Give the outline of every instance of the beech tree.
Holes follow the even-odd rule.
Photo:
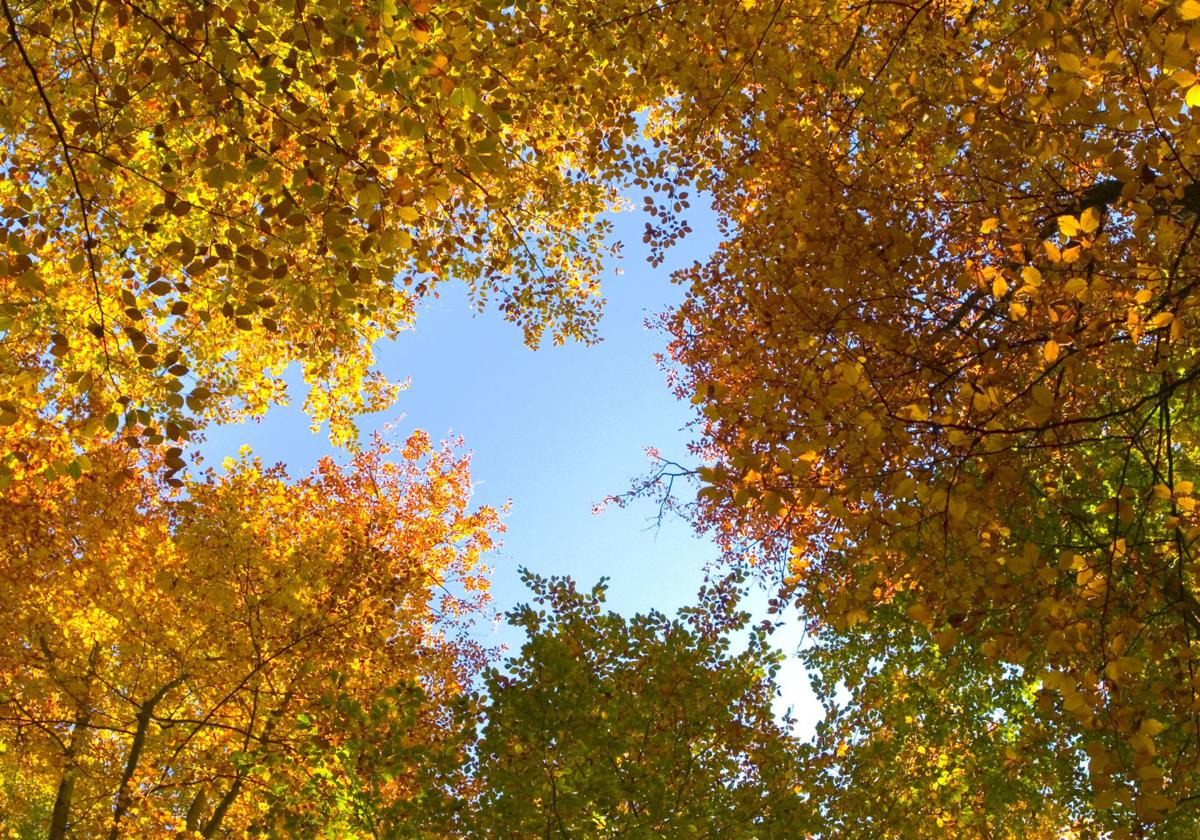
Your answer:
[[[433,755],[451,735],[444,714],[482,666],[483,652],[462,637],[457,622],[479,610],[483,591],[477,556],[489,547],[497,524],[493,510],[470,510],[467,461],[416,433],[391,462],[382,443],[357,455],[346,470],[324,460],[311,477],[297,482],[247,456],[174,492],[163,483],[161,470],[141,469],[122,443],[99,451],[92,471],[76,482],[55,482],[26,493],[27,483],[13,484],[0,507],[6,541],[0,549],[0,578],[5,586],[5,630],[0,648],[0,808],[6,828],[23,825],[37,837],[218,836],[239,835],[271,825],[269,791],[296,785],[313,769],[303,762],[308,724],[328,714],[321,698],[335,689],[351,701],[370,703],[393,686],[419,685],[421,702],[410,703],[406,739]],[[392,786],[393,797],[413,799],[424,794],[403,777]]]
[[[620,154],[621,137],[637,129],[628,112],[595,110],[581,123],[577,110],[540,87],[537,63],[546,46],[523,30],[504,3],[371,0],[201,3],[188,0],[4,0],[1,143],[0,225],[6,256],[0,267],[0,330],[4,344],[0,424],[19,424],[24,435],[64,439],[47,466],[65,474],[86,468],[73,458],[91,440],[117,434],[151,444],[185,439],[207,421],[259,413],[285,398],[282,376],[287,365],[298,362],[311,389],[306,405],[315,424],[327,419],[336,442],[353,441],[355,414],[387,406],[396,389],[371,366],[373,344],[410,324],[418,303],[448,278],[465,281],[478,305],[493,304],[535,344],[547,330],[555,341],[593,338],[599,303],[597,273],[607,224],[597,217],[615,204],[613,185],[576,176],[592,132],[610,137],[604,156]],[[0,463],[0,482],[27,474],[31,455],[15,448]]]
[[[779,588],[776,607],[800,609],[818,645],[811,657],[831,708],[810,785],[846,832],[994,836],[1007,830],[1117,837],[1193,836],[1200,811],[1196,468],[1196,264],[1200,6],[1195,0],[1055,4],[780,0],[511,2],[127,2],[3,0],[0,217],[7,255],[0,278],[0,486],[23,505],[82,504],[89,491],[51,488],[58,476],[109,482],[112,438],[163,449],[162,506],[184,478],[181,443],[210,420],[255,413],[282,399],[282,370],[297,361],[313,387],[308,408],[342,443],[354,439],[353,414],[386,404],[392,388],[371,370],[371,345],[411,322],[417,303],[453,277],[522,326],[529,341],[593,336],[603,213],[622,184],[644,189],[655,260],[684,233],[693,191],[711,195],[725,238],[711,258],[680,273],[688,299],[665,320],[677,390],[699,410],[697,523],[717,533],[732,563],[755,569]],[[76,519],[34,534],[8,562],[60,570],[75,554]],[[65,710],[89,679],[91,648],[73,646],[69,657]],[[23,789],[41,771],[22,769],[8,789]],[[39,655],[32,635],[11,657]],[[47,616],[27,589],[28,616]]]
[[[670,7],[629,39],[648,46],[643,68],[675,87],[660,107],[658,177],[681,177],[711,191],[727,237],[710,260],[679,273],[688,299],[667,321],[679,393],[700,411],[698,522],[720,535],[733,560],[762,569],[826,639],[838,674],[869,643],[892,675],[942,673],[973,682],[984,714],[1007,715],[1016,681],[1036,696],[1017,740],[1034,751],[1048,728],[1046,790],[1057,791],[1070,829],[1122,836],[1192,836],[1200,797],[1197,654],[1196,379],[1195,305],[1198,218],[1196,105],[1200,4],[1174,3],[1051,4],[1036,9],[1012,3],[718,3],[676,14]],[[880,718],[920,742],[921,720],[900,714],[886,691],[858,694],[858,732]],[[918,648],[884,646],[885,630],[903,618]],[[680,212],[669,200],[654,202],[653,240]],[[1062,767],[1086,769],[1086,783],[1071,790],[1057,785]],[[957,664],[929,671],[922,663],[932,656]]]
[[[750,632],[747,648],[734,653],[729,634],[745,629],[750,615],[736,610],[737,590],[727,583],[701,591],[698,605],[684,610],[676,620],[655,611],[628,619],[604,610],[604,582],[583,593],[568,579],[545,579],[526,573],[534,601],[510,614],[510,622],[526,630],[527,641],[503,671],[492,669],[487,678],[486,726],[478,747],[479,814],[473,834],[492,837],[681,837],[778,838],[802,836],[815,825],[801,782],[804,767],[801,747],[775,717],[771,704],[778,692],[775,676],[780,659],[759,631]]]

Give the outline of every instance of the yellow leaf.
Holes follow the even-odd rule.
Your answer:
[[[1165,725],[1156,719],[1150,718],[1146,718],[1141,723],[1139,727],[1139,733],[1148,737],[1155,737],[1165,729]]]
[[[1185,98],[1185,102],[1189,108],[1193,108],[1200,104],[1200,85],[1194,85],[1188,89]]]
[[[928,627],[931,620],[931,614],[929,609],[925,604],[917,603],[908,608],[907,613],[912,619]]]
[[[1083,67],[1079,57],[1071,53],[1058,53],[1057,59],[1059,67],[1063,70],[1070,73],[1079,73]]]
[[[1104,673],[1112,682],[1119,682],[1122,675],[1117,660],[1110,660],[1105,666]]]
[[[1155,745],[1150,737],[1139,732],[1130,736],[1128,740],[1128,744],[1134,751],[1143,755],[1149,756],[1155,754]]]
[[[1025,266],[1021,271],[1022,280],[1028,285],[1035,288],[1041,285],[1043,279],[1040,271],[1035,266]]]
[[[945,652],[955,645],[959,639],[959,632],[951,627],[934,635],[934,641],[942,652]]]
[[[1059,358],[1060,348],[1058,344],[1055,340],[1051,339],[1046,342],[1043,347],[1043,356],[1046,362],[1053,363]]]
[[[1179,13],[1182,20],[1188,21],[1200,18],[1200,0],[1184,0],[1180,4],[1178,8]]]
[[[950,495],[947,501],[947,511],[952,519],[959,520],[965,516],[968,510],[968,506],[965,500],[956,495]]]
[[[1100,214],[1098,209],[1094,207],[1089,207],[1080,215],[1079,220],[1080,229],[1085,233],[1090,234],[1094,232],[1098,229],[1100,220]]]
[[[1143,809],[1153,812],[1158,812],[1167,810],[1175,806],[1174,800],[1160,793],[1153,791],[1142,793],[1139,803]]]
[[[989,234],[995,231],[999,225],[999,221],[997,218],[993,217],[983,221],[980,227],[980,232],[983,234]]]
[[[1143,664],[1141,660],[1133,656],[1121,656],[1115,660],[1118,668],[1122,674],[1137,674],[1142,670]]]
[[[1076,691],[1067,689],[1063,693],[1063,709],[1071,713],[1081,716],[1090,709],[1086,699],[1083,695]]]
[[[997,274],[993,281],[992,288],[992,293],[995,298],[1001,298],[1007,293],[1009,286],[1003,275]]]
[[[1079,220],[1075,217],[1070,215],[1063,215],[1058,217],[1057,222],[1059,231],[1064,237],[1071,238],[1076,236],[1080,230]]]

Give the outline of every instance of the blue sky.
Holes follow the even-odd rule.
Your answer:
[[[691,405],[674,399],[653,356],[664,348],[665,336],[645,326],[646,319],[681,301],[684,291],[669,281],[671,269],[705,257],[717,243],[713,219],[702,211],[692,214],[694,234],[671,254],[668,263],[653,269],[646,261],[639,212],[615,216],[615,237],[623,242],[625,254],[605,279],[606,308],[600,331],[604,341],[596,345],[545,346],[534,352],[523,345],[519,330],[492,312],[474,314],[461,287],[450,285],[420,313],[414,328],[379,349],[380,367],[389,378],[411,380],[393,410],[363,419],[364,435],[392,422],[399,436],[419,427],[435,438],[463,437],[472,457],[477,502],[497,506],[512,502],[502,546],[492,554],[494,607],[503,612],[528,598],[517,571],[523,565],[542,575],[569,575],[587,587],[603,575],[609,578],[609,607],[626,615],[655,608],[670,614],[693,601],[707,563],[717,557],[716,547],[675,517],[651,527],[658,506],[648,499],[593,515],[593,506],[607,495],[623,492],[650,467],[644,448],[656,446],[664,456],[687,462]],[[283,461],[295,476],[306,474],[316,460],[331,451],[324,433],[312,434],[296,397],[293,406],[273,409],[263,420],[212,429],[201,451],[208,464],[217,464],[246,443],[267,462]],[[781,710],[792,705],[806,730],[815,713],[802,669],[793,661],[783,668]],[[479,628],[485,642],[518,646],[522,636],[501,624]],[[798,638],[794,629],[778,634],[778,645],[790,653]]]

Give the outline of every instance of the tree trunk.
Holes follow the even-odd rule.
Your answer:
[[[170,691],[186,679],[186,675],[181,675],[164,685],[140,707],[137,717],[137,725],[124,770],[114,800],[113,822],[109,835],[109,840],[117,840],[119,833],[119,825],[133,798],[129,792],[129,786],[136,771],[145,742],[146,735],[156,706]]]
[[[85,748],[89,733],[91,714],[91,691],[100,645],[94,644],[89,657],[87,671],[83,681],[81,695],[77,700],[77,707],[70,738],[65,755],[65,761],[53,808],[48,840],[65,840],[70,823],[70,812],[75,783],[78,773],[79,756]]]

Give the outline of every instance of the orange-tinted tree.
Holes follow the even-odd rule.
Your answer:
[[[0,507],[7,539],[0,553],[0,575],[6,595],[4,643],[0,651],[0,762],[5,778],[4,822],[51,838],[157,836],[191,830],[206,838],[271,827],[270,791],[302,783],[312,769],[303,759],[308,726],[327,715],[324,697],[332,691],[367,705],[396,685],[419,688],[405,734],[411,743],[434,752],[448,735],[446,710],[481,666],[483,652],[460,636],[459,621],[479,609],[482,597],[478,554],[489,547],[497,525],[493,510],[469,508],[470,485],[466,460],[415,433],[391,459],[382,443],[356,456],[346,470],[324,460],[310,477],[297,482],[247,456],[176,491],[164,486],[160,471],[139,470],[121,443],[96,453],[92,471],[76,482],[48,482],[35,494],[25,482],[13,486]],[[387,793],[398,800],[422,795],[411,779],[398,777]]]
[[[875,2],[816,4],[782,1],[706,4],[704,11],[662,7],[653,25],[628,35],[648,50],[641,67],[673,88],[650,124],[667,143],[647,178],[683,179],[710,190],[727,236],[711,259],[681,273],[689,298],[668,321],[681,392],[701,414],[699,520],[715,529],[735,555],[759,564],[833,645],[885,640],[888,622],[906,620],[930,653],[974,665],[948,669],[985,690],[1006,673],[1037,695],[1027,727],[1052,727],[1059,761],[1085,770],[1089,780],[1061,804],[1122,836],[1194,832],[1200,789],[1200,680],[1195,670],[1200,613],[1197,595],[1195,294],[1200,213],[1196,121],[1200,7],[1195,2],[1071,4]],[[661,221],[647,235],[669,234],[680,209],[668,199],[651,205]],[[897,656],[896,674],[920,668],[901,648],[880,647],[879,657]]]

